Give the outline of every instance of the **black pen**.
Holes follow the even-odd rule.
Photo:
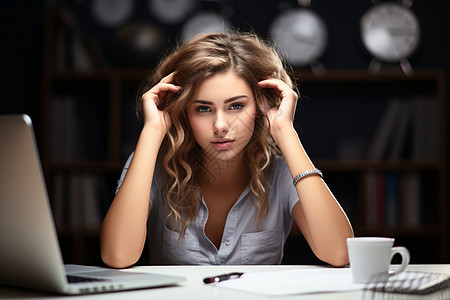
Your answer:
[[[227,280],[240,278],[244,273],[240,272],[232,272],[234,273],[230,273],[216,276],[212,277],[204,278],[203,281],[206,284],[215,283]]]

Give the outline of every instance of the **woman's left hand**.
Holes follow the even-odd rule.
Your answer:
[[[276,135],[284,129],[293,127],[293,123],[298,97],[297,93],[284,82],[278,79],[269,79],[258,82],[259,88],[271,88],[275,90],[280,96],[281,100],[279,107],[271,107],[266,110],[266,114],[268,117],[270,124],[270,132],[273,137],[276,138]]]

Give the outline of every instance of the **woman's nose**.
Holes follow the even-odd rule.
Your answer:
[[[215,133],[220,135],[228,132],[229,128],[229,125],[225,117],[222,113],[220,113],[220,112],[216,114],[216,117],[214,123],[214,131]]]

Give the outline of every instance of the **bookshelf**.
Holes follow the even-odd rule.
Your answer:
[[[417,70],[410,76],[395,72],[371,74],[365,70],[329,70],[320,77],[308,70],[296,70],[302,99],[298,107],[295,124],[304,145],[317,167],[323,171],[327,182],[348,214],[358,236],[394,236],[398,243],[408,247],[418,262],[448,262],[447,236],[446,143],[446,105],[445,72],[438,70]],[[55,62],[55,43],[57,24],[54,10],[47,10],[44,30],[41,120],[39,142],[43,165],[58,231],[66,263],[101,264],[98,241],[99,223],[113,196],[115,185],[127,156],[133,148],[139,132],[139,125],[134,115],[134,103],[138,88],[147,75],[147,70],[122,69],[107,67],[78,70],[73,68],[59,68]],[[412,158],[410,154],[394,159],[370,159],[360,154],[361,150],[352,157],[342,157],[341,142],[350,139],[350,149],[361,148],[361,143],[354,143],[354,136],[347,136],[348,132],[366,139],[365,144],[369,143],[375,133],[377,124],[390,98],[397,97],[408,100],[415,94],[430,96],[436,105],[436,155],[426,159]],[[412,173],[417,174],[424,193],[431,197],[419,222],[413,226],[399,222],[394,225],[380,223],[368,224],[366,190],[364,180],[368,173],[386,174],[391,172],[400,176]],[[77,186],[71,187],[73,177],[94,178],[96,192],[90,192],[90,197],[97,200],[97,219],[88,225],[70,221],[69,202],[85,198]],[[59,148],[62,139],[69,143],[75,132],[64,132],[64,128],[72,128],[68,121],[71,117],[75,120],[75,128],[82,128],[77,141],[79,152],[55,154],[55,148]],[[66,115],[55,113],[59,102],[66,102]],[[78,198],[74,200],[71,192],[78,189]],[[80,211],[77,218],[85,218],[86,211]],[[430,245],[425,251],[423,245]]]
[[[447,194],[446,127],[445,120],[447,108],[445,87],[446,83],[445,72],[438,70],[417,70],[410,76],[394,72],[387,72],[374,75],[364,70],[332,70],[319,77],[305,70],[298,70],[301,93],[303,88],[304,96],[297,108],[296,127],[307,150],[318,168],[324,172],[326,180],[348,214],[357,236],[387,236],[396,237],[397,243],[408,246],[412,253],[412,259],[419,263],[433,260],[437,263],[448,261],[447,228]],[[378,157],[370,156],[370,149],[379,131],[392,99],[400,100],[410,106],[409,117],[400,151],[394,156],[388,150]],[[416,110],[422,111],[424,107],[416,104],[425,98],[433,105],[431,122],[433,126],[418,131],[415,123],[419,121]],[[381,192],[379,186],[369,187],[366,179],[369,174],[380,177],[383,183]],[[422,153],[417,144],[417,138],[434,153]],[[389,204],[388,194],[392,186],[396,193],[393,204]],[[389,128],[384,128],[386,134],[396,131],[399,123],[395,123]],[[343,155],[341,148],[352,151],[351,146],[359,149],[349,155]],[[383,193],[380,199],[369,199],[371,194]],[[397,142],[398,137],[393,137],[386,147]],[[397,180],[388,186],[388,178]],[[346,140],[347,146],[339,145]],[[433,250],[423,245],[430,245]]]

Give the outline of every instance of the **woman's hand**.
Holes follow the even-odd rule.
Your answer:
[[[176,93],[182,88],[172,83],[174,72],[165,77],[157,84],[148,91],[142,95],[142,102],[141,102],[144,121],[144,126],[149,126],[162,131],[165,135],[166,134],[171,125],[171,121],[170,117],[168,113],[157,108],[162,99],[166,96],[168,92]]]
[[[259,88],[271,88],[275,90],[280,96],[281,100],[279,107],[274,107],[266,109],[266,114],[268,117],[270,124],[270,132],[272,136],[276,139],[277,135],[287,128],[293,128],[293,123],[298,97],[297,93],[284,82],[278,79],[269,79],[258,82]]]

